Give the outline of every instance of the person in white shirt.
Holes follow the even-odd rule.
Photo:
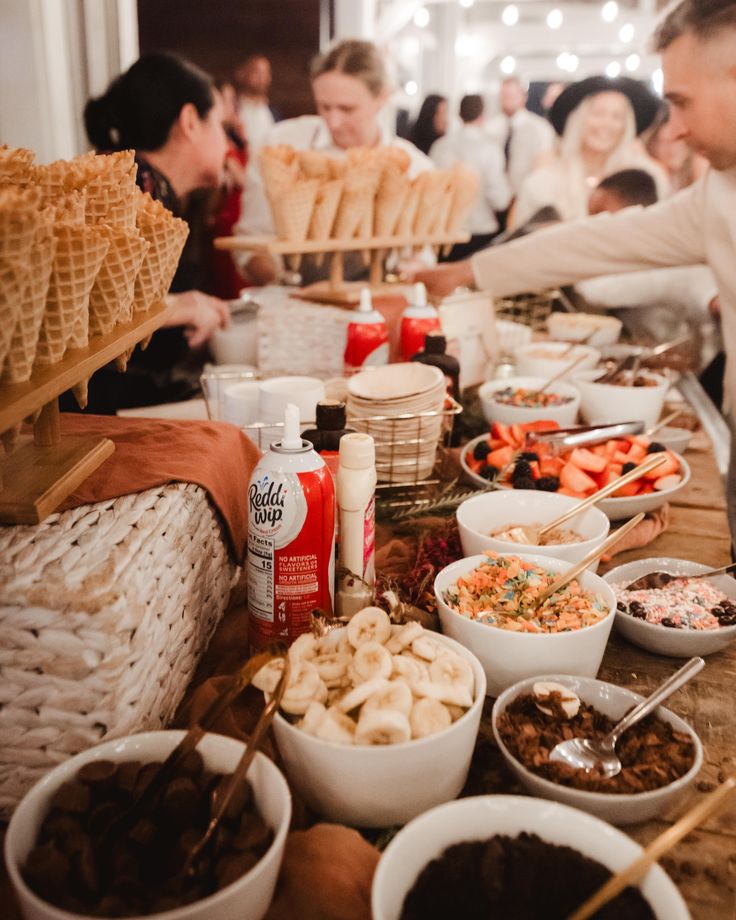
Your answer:
[[[500,228],[496,212],[504,211],[510,203],[512,195],[511,187],[505,174],[503,155],[499,145],[487,136],[484,128],[485,116],[483,98],[479,95],[465,95],[460,102],[459,113],[462,124],[459,128],[434,142],[430,150],[430,157],[438,168],[449,168],[460,162],[475,172],[480,180],[480,189],[477,201],[467,219],[465,228],[471,235],[471,239],[466,243],[454,245],[449,261],[467,257],[487,245]]]
[[[269,95],[272,79],[271,65],[267,57],[259,54],[255,54],[248,57],[235,71],[234,80],[238,94],[238,113],[244,128],[251,157],[262,144],[265,136],[277,120],[276,111],[269,105]]]
[[[512,229],[522,225],[541,207],[553,206],[565,221],[587,216],[589,194],[602,178],[626,167],[650,170],[657,180],[661,198],[670,190],[664,171],[646,155],[635,139],[653,120],[659,108],[659,100],[640,82],[627,78],[591,77],[571,85],[562,91],[550,110],[550,122],[561,137],[558,148],[538,160],[537,166],[521,185],[509,224]]]
[[[554,132],[549,122],[526,108],[527,89],[517,76],[511,76],[502,81],[499,94],[500,114],[489,120],[487,130],[491,138],[499,144],[504,154],[508,178],[514,194],[518,194],[524,181],[532,170],[540,154],[552,148],[555,141]]]
[[[673,136],[685,140],[691,148],[709,161],[711,168],[701,179],[672,197],[648,208],[628,208],[616,214],[604,214],[551,228],[505,246],[487,249],[468,260],[417,273],[416,279],[424,282],[430,293],[440,295],[473,284],[498,296],[541,289],[600,275],[679,265],[708,264],[718,285],[726,359],[725,406],[733,430],[736,405],[736,123],[736,4],[730,0],[684,0],[668,14],[657,33],[656,46],[662,55],[665,95],[669,102]],[[736,438],[732,438],[732,457],[729,472],[728,498],[732,539],[736,536]]]
[[[431,161],[412,144],[391,134],[380,117],[390,95],[390,87],[383,59],[375,45],[367,41],[347,40],[336,45],[331,50],[315,59],[311,71],[312,87],[318,114],[289,119],[274,125],[264,140],[264,144],[288,144],[299,150],[311,149],[342,156],[351,147],[383,145],[394,145],[407,152],[410,158],[409,174],[412,178],[420,172],[433,168]],[[255,156],[249,163],[242,202],[242,217],[235,233],[243,235],[273,235],[274,229],[271,213]],[[276,276],[278,267],[272,256],[245,252],[238,255],[238,261],[253,283],[261,285],[272,282]]]

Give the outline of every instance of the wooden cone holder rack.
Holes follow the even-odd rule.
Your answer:
[[[216,238],[214,242],[215,248],[226,251],[249,251],[289,257],[320,254],[329,254],[329,280],[310,285],[300,291],[300,296],[306,299],[340,305],[352,305],[358,302],[360,288],[366,286],[366,282],[344,282],[344,254],[350,252],[362,252],[369,271],[368,285],[374,294],[393,292],[396,287],[384,282],[384,260],[388,253],[394,250],[408,248],[416,250],[428,245],[438,251],[446,249],[457,243],[467,242],[469,234],[457,231],[433,234],[356,238],[345,240],[332,239],[320,240],[290,241],[264,236],[237,236]]]
[[[146,312],[138,313],[130,323],[120,325],[107,335],[91,337],[87,347],[67,351],[61,361],[52,365],[37,367],[27,382],[0,386],[0,433],[10,432],[26,419],[33,419],[33,436],[22,435],[16,448],[0,461],[0,524],[37,524],[55,510],[64,499],[114,452],[114,443],[108,438],[81,436],[61,436],[58,396],[89,378],[96,371],[147,338],[162,325],[168,310],[164,303],[158,303]]]

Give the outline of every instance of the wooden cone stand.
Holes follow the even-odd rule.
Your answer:
[[[0,433],[9,431],[28,418],[33,418],[33,436],[22,436],[17,448],[0,461],[0,524],[37,524],[46,517],[115,450],[113,442],[106,438],[78,436],[61,438],[58,396],[88,378],[96,371],[153,333],[164,321],[168,308],[161,302],[146,312],[136,314],[130,323],[117,326],[111,333],[91,338],[85,348],[69,350],[61,361],[53,365],[37,367],[27,382],[3,386],[0,390]]]

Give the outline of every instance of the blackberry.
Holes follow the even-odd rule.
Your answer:
[[[623,474],[627,473],[636,468],[637,464],[632,462],[628,462],[623,465],[622,471],[622,475]]]
[[[647,453],[650,454],[666,451],[666,447],[660,443],[656,442],[652,442],[647,449]]]
[[[475,460],[482,461],[487,457],[491,450],[490,446],[487,441],[482,441],[475,445],[473,452],[473,456]]]
[[[536,489],[536,482],[531,476],[527,477],[524,476],[520,477],[515,477],[513,480],[513,488],[516,489],[532,490]]]
[[[489,480],[489,481],[494,479],[498,476],[499,470],[498,468],[490,464],[485,463],[481,465],[480,469],[478,471],[478,475],[485,479]]]
[[[554,476],[546,476],[536,480],[536,488],[541,491],[551,492],[555,492],[559,489],[560,482],[559,478]]]
[[[636,618],[645,620],[647,615],[646,609],[642,603],[638,601],[631,601],[629,605],[629,612],[632,616]]]
[[[532,478],[532,470],[528,461],[524,460],[518,460],[513,468],[512,479],[514,481],[518,478]]]
[[[523,460],[528,462],[535,461],[539,462],[539,458],[538,454],[532,451],[522,452],[519,456],[519,460]]]
[[[678,624],[670,618],[664,618],[660,621],[662,625],[669,628],[678,628]]]

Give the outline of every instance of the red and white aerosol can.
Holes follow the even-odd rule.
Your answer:
[[[344,362],[346,370],[355,370],[367,366],[387,365],[389,358],[388,331],[383,316],[373,308],[371,294],[369,288],[362,288],[360,292],[360,301],[358,307],[353,311],[348,328]]]
[[[433,331],[441,331],[440,319],[436,309],[427,302],[426,288],[423,283],[418,283],[413,286],[413,302],[403,311],[400,328],[400,353],[403,361],[409,361],[412,357],[423,349],[426,335]]]
[[[270,640],[280,640],[289,644],[310,628],[310,613],[316,606],[331,614],[334,603],[335,488],[332,475],[322,459],[299,433],[299,409],[291,403],[286,408],[284,438],[273,443],[257,465],[250,479],[248,498],[248,540],[247,573],[249,640],[252,649],[258,649]]]

